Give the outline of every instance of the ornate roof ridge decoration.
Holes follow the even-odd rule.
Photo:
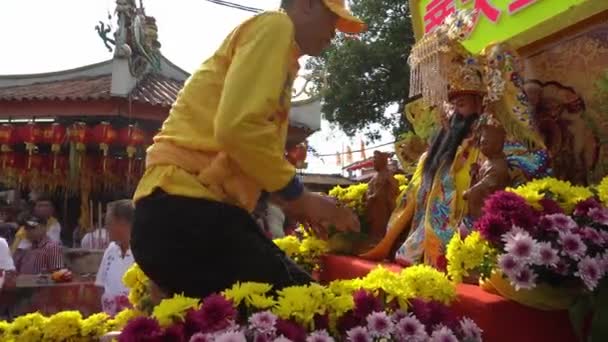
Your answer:
[[[116,0],[116,7],[115,14],[117,18],[118,27],[114,33],[114,39],[107,37],[112,29],[112,25],[101,22],[96,27],[97,32],[110,52],[114,51],[114,58],[119,59],[127,59],[129,63],[129,68],[131,75],[138,79],[150,70],[159,71],[161,67],[161,62],[162,56],[160,52],[161,43],[158,40],[158,28],[154,17],[146,15],[142,0],[139,0],[139,7],[134,0]],[[111,21],[111,14],[109,18]]]

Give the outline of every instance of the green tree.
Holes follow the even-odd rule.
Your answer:
[[[391,127],[394,134],[410,130],[410,125],[402,114],[408,96],[409,74],[407,59],[411,46],[415,43],[408,0],[350,0],[352,12],[368,24],[368,31],[357,37],[338,35],[334,45],[317,58],[311,58],[306,65],[316,76],[313,80],[316,88],[321,89],[324,100],[322,109],[324,116],[330,123],[337,124],[346,134],[351,135],[358,131],[365,131],[372,137],[377,137],[378,132],[369,129],[369,125],[376,123],[385,128]],[[390,106],[397,106],[396,116],[388,117],[384,114]]]

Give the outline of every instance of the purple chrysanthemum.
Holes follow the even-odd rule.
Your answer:
[[[147,317],[138,317],[129,321],[129,322],[122,331],[118,339],[119,342],[142,341],[162,341],[162,330],[157,320]]]
[[[185,341],[186,337],[186,330],[184,325],[182,324],[173,324],[173,325],[165,329],[165,331],[163,335],[163,341],[168,342],[180,342]]]
[[[306,338],[306,330],[301,326],[293,321],[289,320],[278,319],[276,323],[277,335],[281,336],[281,335],[295,342],[304,342]]]
[[[395,329],[397,337],[402,341],[421,342],[426,342],[429,337],[423,324],[413,315],[409,315],[401,319],[397,324]]]
[[[544,218],[548,220],[550,224],[553,231],[560,233],[569,232],[577,227],[576,223],[571,217],[564,214],[553,214],[549,215],[545,215]]]
[[[362,319],[355,315],[353,311],[351,310],[346,313],[339,318],[337,322],[337,327],[339,332],[343,334],[355,327],[361,324],[362,320]]]
[[[592,220],[600,224],[608,226],[608,208],[602,207],[598,208],[593,208],[589,210],[588,215]]]
[[[453,331],[447,327],[440,325],[432,332],[429,342],[458,342],[458,340]]]
[[[389,338],[393,330],[393,323],[389,317],[385,312],[374,312],[367,316],[367,325],[368,329],[373,337],[380,338],[382,337]]]
[[[538,243],[526,232],[518,232],[512,237],[507,237],[506,240],[505,251],[509,254],[515,258],[521,261],[528,263],[533,263],[537,262],[538,258]]]
[[[364,290],[358,290],[353,293],[353,299],[355,307],[354,314],[358,317],[362,319],[366,318],[369,314],[373,312],[382,310],[382,303],[380,299],[372,294]]]
[[[539,259],[539,264],[546,266],[551,266],[555,267],[559,261],[558,251],[552,247],[551,243],[547,242],[542,242],[537,245],[539,245],[538,251]]]
[[[412,313],[426,326],[428,335],[433,331],[431,329],[437,325],[442,324],[454,330],[458,325],[458,321],[453,311],[449,309],[449,307],[442,303],[437,301],[425,301],[417,299],[410,300],[410,308]]]
[[[406,317],[408,317],[408,313],[405,311],[400,309],[396,309],[391,316],[391,320],[394,322],[398,322],[402,319]]]
[[[211,295],[204,299],[200,311],[200,316],[202,325],[202,332],[213,332],[225,329],[235,320],[237,313],[233,305],[233,303],[221,295],[215,294],[216,295]]]
[[[570,257],[575,260],[578,260],[586,253],[587,247],[583,242],[580,235],[569,232],[559,233],[559,242],[562,247],[562,254]]]
[[[521,227],[529,231],[532,231],[538,222],[538,215],[532,207],[528,205],[525,199],[514,193],[503,191],[499,191],[491,195],[485,202],[483,210],[484,213],[502,216],[508,220],[509,226],[514,225]]]
[[[536,285],[536,280],[537,276],[529,267],[524,267],[516,274],[512,275],[508,275],[512,285],[513,285],[518,292],[521,289],[533,289]]]
[[[580,260],[578,264],[578,269],[575,275],[581,278],[589,290],[592,291],[596,288],[600,279],[604,276],[604,271],[602,265],[602,260],[597,258],[585,257]]]
[[[276,329],[275,325],[277,321],[277,316],[269,311],[259,312],[254,314],[249,318],[249,322],[252,328],[256,330],[261,333],[275,333]]]
[[[280,336],[276,338],[272,341],[275,342],[293,342],[292,340],[283,336]]]
[[[574,211],[574,215],[577,216],[584,216],[588,215],[590,209],[599,208],[603,207],[601,205],[595,198],[591,197],[591,198],[585,200],[577,203]]]
[[[583,238],[593,244],[598,246],[602,246],[605,242],[604,238],[601,233],[597,230],[591,227],[586,226],[581,229],[581,234]]]
[[[197,333],[193,335],[192,335],[189,341],[190,342],[213,342],[213,340],[210,335],[203,333]]]
[[[460,328],[462,332],[463,336],[466,341],[473,342],[482,342],[482,335],[483,331],[479,327],[473,320],[465,316],[460,322]]]
[[[500,244],[501,236],[507,232],[511,229],[511,224],[501,215],[489,213],[484,215],[476,221],[474,229],[480,232],[481,235],[488,241],[495,245]]]
[[[324,330],[319,330],[310,334],[308,338],[307,337],[306,342],[334,342],[334,339]]]
[[[364,327],[358,326],[360,327],[355,327],[350,330],[346,333],[347,341],[350,342],[371,342],[373,341],[367,329]]]
[[[551,199],[547,198],[542,198],[539,202],[542,207],[543,207],[542,212],[542,213],[546,215],[551,214],[563,214],[564,212],[563,210],[557,202]]]
[[[221,334],[215,337],[214,341],[217,342],[247,342],[246,339],[245,335],[241,332],[235,331],[230,331]]]
[[[523,267],[523,263],[521,261],[510,254],[503,254],[498,257],[498,265],[501,271],[506,275],[514,275],[518,273],[521,269]]]

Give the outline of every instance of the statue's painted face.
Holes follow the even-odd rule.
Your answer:
[[[468,117],[474,114],[480,114],[482,110],[482,105],[481,96],[474,94],[462,94],[454,96],[450,99],[450,103],[454,106],[455,111],[464,117]]]

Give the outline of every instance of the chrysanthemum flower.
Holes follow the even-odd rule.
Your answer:
[[[575,260],[579,260],[585,253],[587,249],[587,247],[583,242],[580,235],[568,232],[560,233],[559,238],[559,242],[562,247],[562,254],[570,257]]]
[[[157,320],[152,318],[142,316],[132,319],[125,327],[118,338],[118,342],[143,341],[154,341],[162,339],[162,331],[160,326]]]
[[[537,276],[529,267],[523,267],[517,274],[513,275],[509,275],[509,280],[510,278],[511,283],[515,288],[518,292],[521,289],[531,289],[535,287],[536,283]]]
[[[521,261],[510,254],[503,254],[498,257],[498,265],[501,271],[506,275],[514,275],[518,273],[521,269],[523,267],[523,263]]]
[[[382,310],[382,303],[379,298],[375,296],[371,293],[365,290],[360,290],[353,293],[354,308],[355,306],[354,312],[358,317],[362,318],[366,317],[373,312]]]
[[[608,208],[602,207],[600,208],[593,208],[588,211],[588,216],[594,221],[600,224],[608,226]]]
[[[557,250],[555,250],[549,242],[540,242],[539,245],[539,261],[538,259],[540,265],[551,266],[556,266],[559,261],[559,258]]]
[[[581,234],[585,240],[589,241],[589,242],[598,246],[602,246],[606,241],[605,241],[603,236],[601,235],[599,231],[591,227],[583,227],[581,230]]]
[[[390,337],[393,330],[393,323],[385,312],[373,312],[366,317],[367,325],[368,329],[373,337],[379,338],[383,337],[386,338]]]
[[[597,287],[599,280],[604,276],[604,272],[601,259],[594,258],[586,256],[578,264],[578,271],[574,274],[581,278],[589,290],[592,291]]]
[[[464,340],[471,342],[482,342],[482,335],[483,331],[479,327],[473,320],[465,316],[460,322],[460,328],[463,334]]]
[[[564,214],[552,214],[544,216],[545,220],[546,219],[550,221],[552,230],[553,230],[559,233],[562,232],[568,232],[576,228],[577,228],[577,224],[571,217]]]
[[[371,342],[373,341],[367,329],[364,327],[358,326],[360,327],[355,327],[348,331],[346,335],[347,337],[347,341],[350,342]]]
[[[307,337],[306,342],[334,342],[334,339],[324,330],[319,330],[321,331],[316,331],[312,333]]]
[[[505,251],[510,254],[517,259],[529,263],[535,263],[538,259],[538,243],[526,232],[518,232],[511,238],[506,240]]]
[[[413,315],[409,315],[401,319],[397,324],[395,329],[397,337],[402,341],[421,342],[426,342],[429,337],[423,324]]]
[[[441,326],[441,325],[436,328],[431,335],[430,340],[430,342],[458,342],[457,338],[452,330],[444,326]]]
[[[276,329],[275,325],[277,321],[277,316],[272,313],[268,311],[259,312],[254,314],[249,318],[249,322],[252,328],[262,333],[275,333]]]
[[[201,333],[197,333],[193,335],[192,335],[189,341],[190,342],[213,342],[211,336],[207,334]]]
[[[247,342],[245,335],[241,332],[237,332],[233,331],[231,332],[227,332],[219,335],[215,337],[214,341],[217,342]]]

